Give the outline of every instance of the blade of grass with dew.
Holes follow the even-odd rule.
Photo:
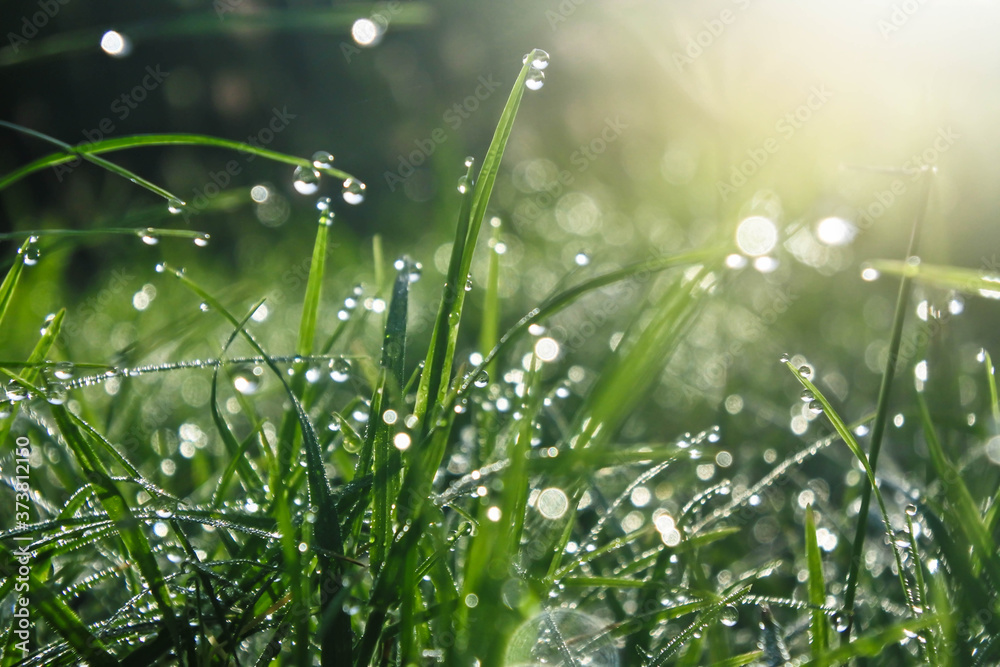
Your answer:
[[[818,543],[813,509],[811,504],[806,508],[805,529],[805,541],[806,557],[809,576],[808,582],[809,602],[821,608],[825,603],[826,597],[821,555]],[[810,644],[812,656],[815,658],[826,652],[829,644],[829,625],[827,616],[821,611],[815,608],[812,612],[811,633],[811,640]]]
[[[374,478],[372,488],[371,563],[376,572],[380,570],[393,535],[392,505],[398,501],[399,487],[400,450],[394,446],[392,432],[397,428],[383,418],[388,406],[394,405],[394,399],[402,390],[404,379],[405,347],[409,289],[409,265],[400,268],[395,280],[386,320],[382,351],[380,380],[372,400],[372,411],[368,420],[368,428],[373,432],[373,464]]]
[[[993,584],[994,590],[1000,588],[1000,559],[997,555],[996,547],[982,519],[974,499],[956,467],[949,461],[942,448],[928,410],[925,398],[921,393],[917,393],[917,401],[920,412],[922,426],[933,466],[939,478],[944,481],[943,485],[947,501],[945,506],[946,516],[950,523],[959,527],[971,546],[973,553],[978,560],[978,567],[974,565],[974,572],[978,573],[979,567],[984,568]]]
[[[8,310],[11,300],[19,282],[23,271],[25,256],[30,247],[30,243],[27,239],[19,248],[16,259],[0,285],[0,323],[1,325]]]
[[[0,191],[32,173],[48,168],[71,162],[84,155],[93,156],[109,152],[137,148],[181,145],[224,148],[286,164],[319,171],[339,180],[355,178],[347,172],[331,167],[315,167],[312,160],[301,158],[237,141],[197,134],[158,134],[134,135],[107,139],[78,146],[73,146],[25,127],[0,120],[0,127],[6,127],[60,145],[65,151],[47,155],[17,169],[0,178]]]
[[[879,656],[889,645],[897,644],[918,632],[933,626],[938,620],[936,616],[929,614],[917,619],[912,619],[889,627],[880,631],[869,633],[805,663],[802,667],[826,667],[830,665],[841,665],[849,663],[854,658]]]
[[[877,465],[885,429],[888,422],[889,401],[902,338],[902,332],[911,291],[911,281],[906,275],[900,281],[894,313],[886,365],[881,379],[874,422],[872,426],[868,458],[873,474]],[[849,642],[853,628],[855,596],[860,575],[871,495],[874,490],[862,485],[861,502],[855,530],[847,583],[844,598],[844,611],[848,624],[840,637],[842,643]],[[921,230],[929,205],[933,172],[927,171],[922,181],[922,204],[914,217],[906,252],[907,259],[915,257]],[[874,485],[874,478],[869,481]]]
[[[314,532],[319,550],[318,555],[321,567],[320,588],[324,593],[320,609],[321,618],[325,618],[335,592],[340,590],[339,566],[325,553],[343,554],[339,515],[333,491],[327,478],[319,441],[308,414],[275,362],[234,316],[212,296],[182,273],[161,264],[163,270],[170,270],[184,285],[226,318],[263,359],[274,375],[278,377],[297,415],[305,451],[310,505],[316,503],[317,509]],[[321,651],[323,667],[349,663],[351,657],[352,635],[350,617],[340,608],[331,615],[330,627],[321,627]],[[301,655],[307,655],[309,627],[307,612],[299,630],[297,647]]]
[[[465,192],[442,301],[431,339],[424,370],[427,380],[422,376],[413,413],[426,424],[427,414],[433,401],[438,401],[446,395],[465,295],[464,287],[468,278],[474,249],[503,154],[525,89],[524,84],[530,69],[530,58],[525,60],[503,110],[477,179],[473,182],[471,162],[467,164],[466,183],[469,191]]]
[[[880,272],[914,279],[922,283],[946,289],[952,289],[960,292],[992,299],[1000,299],[1000,275],[961,267],[904,262],[893,260],[877,260],[870,263],[872,268]]]
[[[41,376],[41,365],[56,342],[66,315],[66,311],[63,307],[55,315],[42,329],[40,337],[19,375],[11,375],[15,382],[31,385]],[[5,442],[20,408],[20,402],[9,403],[10,407],[10,414],[5,418],[0,420],[0,442]]]
[[[51,590],[48,583],[29,572],[27,576],[31,599],[32,609],[37,610],[53,630],[65,639],[78,655],[94,665],[101,667],[111,667],[119,664],[117,659],[110,653],[107,646],[86,627],[75,613],[66,604],[61,597]],[[14,580],[21,576],[13,565],[18,562],[18,556],[0,543],[0,572],[8,579]]]
[[[79,230],[69,229],[45,229],[0,233],[0,240],[7,240],[31,236],[39,238],[87,238],[104,235],[117,235],[140,236],[147,234],[159,238],[180,238],[206,241],[210,238],[209,234],[198,231],[149,227],[131,228],[110,228]]]
[[[326,211],[320,215],[312,253],[296,347],[296,354],[302,358],[312,354],[314,348],[323,281],[326,269],[326,256],[329,244],[329,235],[332,219]],[[284,415],[278,434],[279,451],[278,464],[280,470],[289,474],[297,442],[295,430],[299,420],[293,405]],[[291,389],[297,397],[302,397],[305,384],[305,364],[300,361],[293,363]]]
[[[805,389],[811,392],[815,399],[821,403],[825,415],[838,434],[864,468],[868,480],[881,512],[883,525],[891,545],[903,594],[908,606],[912,610],[914,603],[914,597],[906,579],[899,548],[893,539],[893,532],[887,508],[878,486],[874,471],[871,466],[867,457],[861,449],[850,430],[822,392],[802,373],[789,362],[785,360],[784,364]]]

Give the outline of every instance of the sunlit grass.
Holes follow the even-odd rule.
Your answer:
[[[422,277],[416,260],[404,256],[389,265],[376,238],[371,263],[350,266],[362,288],[331,284],[329,254],[337,232],[326,201],[319,209],[313,247],[294,303],[302,302],[288,349],[273,349],[255,326],[267,296],[245,298],[208,286],[210,275],[161,262],[155,288],[177,303],[199,304],[200,321],[168,325],[147,351],[151,363],[132,367],[110,359],[65,359],[66,310],[37,327],[6,318],[14,299],[30,297],[34,247],[48,236],[75,242],[123,232],[168,243],[172,236],[208,240],[202,232],[138,227],[32,232],[14,256],[0,291],[0,321],[35,346],[23,359],[4,359],[3,442],[31,443],[30,518],[5,520],[0,555],[4,665],[111,664],[260,665],[519,664],[661,665],[836,664],[879,654],[884,664],[987,665],[999,659],[996,475],[972,469],[978,460],[1000,461],[997,392],[991,357],[983,350],[987,399],[966,429],[940,421],[922,392],[893,379],[916,360],[899,356],[913,281],[990,297],[995,275],[884,259],[871,268],[902,277],[882,387],[872,415],[843,415],[806,366],[784,358],[789,402],[801,386],[810,409],[833,430],[806,446],[764,456],[768,467],[714,479],[721,428],[690,423],[690,432],[665,432],[655,419],[623,433],[708,309],[726,301],[738,275],[725,259],[739,249],[723,239],[576,278],[526,313],[503,312],[496,247],[507,231],[482,227],[526,86],[543,54],[526,56],[484,157],[466,161],[451,253],[428,336],[410,332],[411,286]],[[637,300],[606,356],[566,369],[565,352],[546,329],[554,317],[604,287],[631,281]],[[0,178],[1,189],[36,171],[82,157],[175,203],[175,194],[97,155],[121,149],[182,144],[239,150],[343,180],[354,177],[311,160],[194,134],[109,139],[81,150],[55,140],[62,149]],[[886,476],[877,464],[880,442],[895,411],[919,425],[927,455]],[[178,425],[156,408],[197,386],[170,380],[180,373],[201,374],[209,396]],[[481,262],[489,277],[478,319],[465,308],[470,273]],[[22,652],[14,606],[27,581],[34,633]],[[18,498],[14,447],[4,451],[5,503]],[[820,486],[796,481],[819,457],[833,470]],[[211,358],[183,358],[193,338],[212,349]],[[493,236],[488,256],[476,252],[481,232]],[[867,518],[869,492],[877,499],[877,526]],[[467,361],[465,340],[479,340],[475,361]],[[332,302],[338,324],[325,331]],[[782,431],[772,442],[795,442]]]

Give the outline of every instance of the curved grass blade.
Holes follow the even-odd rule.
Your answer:
[[[871,267],[880,272],[917,280],[922,283],[945,289],[951,289],[965,293],[992,299],[1000,299],[1000,275],[978,270],[959,267],[906,262],[891,260],[878,260],[871,262]]]
[[[821,403],[825,415],[838,434],[861,464],[864,469],[873,493],[879,506],[886,534],[891,538],[893,533],[886,505],[878,486],[874,471],[869,462],[868,458],[858,444],[853,434],[822,392],[802,373],[789,362],[785,360],[784,364],[802,385],[807,390]],[[894,540],[890,539],[892,549],[902,590],[908,605],[912,609],[915,604],[913,595],[905,576],[905,571],[899,549]],[[844,634],[850,634],[846,630]]]
[[[937,616],[929,614],[916,619],[908,620],[902,623],[896,624],[878,632],[870,633],[856,639],[805,663],[803,667],[826,667],[830,665],[841,665],[846,664],[853,659],[861,657],[872,657],[880,655],[887,646],[898,643],[920,631],[934,626],[938,621]]]
[[[334,178],[342,180],[354,177],[347,172],[331,167],[315,167],[312,160],[297,157],[242,142],[197,134],[158,134],[136,135],[107,139],[101,141],[74,146],[16,124],[0,120],[0,125],[53,142],[62,147],[63,151],[38,158],[0,178],[0,191],[36,171],[75,161],[80,157],[90,158],[105,153],[135,148],[180,145],[224,148],[286,164],[308,168],[313,168]]]
[[[0,324],[2,324],[12,298],[20,279],[24,265],[24,259],[30,246],[30,242],[26,240],[21,246],[18,251],[16,259],[0,285]]]

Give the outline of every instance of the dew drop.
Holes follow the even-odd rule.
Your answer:
[[[408,280],[410,283],[414,283],[420,280],[422,273],[423,265],[419,262],[411,262],[408,269]]]
[[[917,506],[910,504],[905,507],[905,512],[908,516],[912,517],[916,515],[918,511]]]
[[[304,195],[314,194],[319,188],[320,174],[315,168],[299,166],[294,169],[293,176],[294,180],[293,185],[296,191]]]
[[[472,290],[473,288],[473,282],[471,278],[471,277],[466,280],[467,281],[465,285],[465,291],[468,292]]]
[[[23,257],[23,262],[25,266],[33,266],[37,264],[40,258],[40,251],[36,244],[38,238],[33,236],[29,238],[29,246],[24,250]]]
[[[68,393],[66,386],[60,383],[58,384],[54,384],[49,387],[45,395],[47,402],[53,405],[62,405],[67,401]]]
[[[550,55],[545,51],[537,48],[524,55],[522,62],[524,64],[530,63],[531,67],[538,70],[542,70],[546,69],[549,63]]]
[[[863,280],[870,282],[877,280],[880,276],[880,272],[872,266],[868,265],[864,265],[861,272],[861,276]]]
[[[841,612],[835,612],[832,617],[832,621],[837,632],[839,633],[843,633],[847,631],[849,626],[848,617],[847,615]]]
[[[211,307],[206,302],[202,302],[199,306],[199,308],[202,312],[206,312],[210,311]]]
[[[28,390],[12,379],[6,386],[5,391],[7,399],[13,402],[18,402],[24,400],[29,397]]]
[[[472,156],[467,156],[464,162],[464,166],[467,168],[471,168],[475,162],[475,158]]]
[[[728,605],[722,611],[720,617],[722,624],[728,627],[732,627],[735,626],[739,618],[739,611],[734,605]]]
[[[579,266],[587,266],[590,262],[590,258],[586,252],[580,252],[575,255],[574,262]]]
[[[330,210],[332,201],[330,197],[326,196],[322,196],[317,199],[316,203],[316,207],[318,211],[322,212],[326,212]]]
[[[350,363],[347,359],[339,358],[331,361],[329,366],[331,379],[335,382],[340,383],[346,382],[350,378],[351,367]]]
[[[469,188],[469,180],[467,175],[463,175],[458,178],[457,184],[457,189],[459,193],[464,194],[468,192]]]
[[[780,357],[779,359],[780,363],[787,363],[789,362],[791,357],[788,353],[783,353]]]
[[[532,68],[529,73],[525,81],[525,85],[528,89],[533,91],[541,89],[544,85],[545,77],[544,73],[540,70]]]
[[[348,178],[343,182],[342,191],[342,196],[345,202],[352,205],[361,204],[364,200],[364,194],[367,186],[364,183],[353,178]]]
[[[307,382],[311,384],[316,383],[320,379],[321,375],[320,369],[315,367],[311,367],[306,371],[305,376]]]
[[[799,366],[798,372],[800,376],[807,379],[811,379],[813,374],[813,370],[810,366],[806,365]]]
[[[205,247],[209,244],[210,238],[209,234],[206,233],[193,239],[194,244],[199,247]]]
[[[489,383],[489,378],[488,373],[484,370],[477,374],[474,381],[474,386],[478,388],[482,388],[486,387]]]
[[[142,242],[150,246],[159,244],[159,239],[152,228],[149,228],[143,231],[140,231],[137,233]]]
[[[333,224],[335,216],[333,211],[325,211],[320,214],[318,221],[319,226],[331,227]]]
[[[327,169],[331,168],[335,157],[328,151],[317,151],[312,156],[312,160],[313,166],[317,169]]]
[[[815,397],[813,393],[809,390],[804,390],[800,396],[801,400],[805,402],[809,402],[813,401]]]
[[[174,514],[173,510],[169,508],[163,507],[155,510],[156,517],[167,519],[172,518]]]
[[[242,394],[249,395],[256,393],[260,386],[260,381],[258,376],[251,367],[242,367],[233,374],[233,382],[234,388]]]
[[[814,413],[818,414],[823,412],[823,406],[821,402],[817,400],[814,400],[809,403],[809,410]]]
[[[59,380],[71,380],[75,371],[75,366],[73,362],[65,361],[56,363],[53,367],[53,376]]]

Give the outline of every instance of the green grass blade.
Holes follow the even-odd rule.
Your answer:
[[[946,518],[954,525],[958,526],[965,536],[993,584],[994,588],[1000,587],[1000,563],[995,544],[985,525],[972,495],[956,467],[949,461],[942,448],[934,427],[923,394],[917,393],[917,400],[924,432],[932,463],[940,479],[948,481],[943,486],[948,502],[946,506]]]
[[[874,471],[871,466],[867,457],[858,444],[853,434],[822,392],[801,372],[786,360],[784,364],[806,390],[810,391],[816,400],[821,404],[825,415],[838,434],[861,464],[864,469],[881,512],[884,528],[889,537],[896,564],[900,582],[907,604],[912,608],[914,604],[914,598],[906,579],[899,548],[893,539],[893,532],[886,505],[878,486]]]
[[[18,251],[17,257],[0,286],[0,325],[1,325],[9,307],[11,300],[19,282],[24,266],[24,257],[30,246],[30,242],[26,240],[21,246]]]
[[[958,267],[926,264],[922,262],[915,263],[892,260],[878,260],[871,262],[871,267],[880,272],[910,278],[929,285],[993,299],[1000,299],[1000,275],[992,274],[977,270]]]
[[[39,613],[54,631],[60,634],[79,655],[93,665],[101,667],[112,667],[119,664],[103,642],[91,633],[75,613],[70,609],[59,595],[52,590],[46,582],[41,580],[34,574],[29,572],[27,576],[29,589],[31,593],[31,608]],[[6,579],[16,579],[21,575],[18,571],[16,554],[0,543],[0,571]]]
[[[15,170],[0,178],[0,191],[34,172],[72,162],[82,156],[92,157],[105,153],[136,148],[180,145],[224,148],[286,164],[308,168],[314,168],[338,180],[353,178],[348,172],[330,167],[316,168],[311,160],[297,157],[242,142],[197,134],[148,134],[113,138],[91,143],[83,144],[75,147],[53,138],[42,135],[46,140],[55,142],[63,147],[63,151],[39,158]],[[35,134],[33,130],[0,120],[0,125],[24,133]]]
[[[826,601],[825,582],[823,577],[822,560],[817,538],[814,514],[811,504],[806,509],[805,532],[805,539],[806,557],[809,575],[808,586],[809,594],[808,598],[810,603],[816,607],[823,607]],[[813,657],[816,658],[827,650],[829,643],[829,623],[825,614],[819,609],[814,608],[812,612],[812,622],[811,627],[812,635],[810,644]]]
[[[421,379],[414,414],[425,421],[430,401],[442,399],[448,393],[448,385],[465,296],[464,287],[469,276],[473,253],[500,164],[524,91],[524,83],[530,68],[530,58],[521,69],[502,112],[478,177],[473,186],[471,162],[467,163],[468,169],[466,176],[467,186],[473,189],[464,197],[443,296],[424,370],[427,380]]]
[[[894,314],[886,365],[881,381],[876,410],[876,415],[871,432],[869,458],[872,471],[876,469],[885,428],[888,422],[889,399],[897,363],[906,311],[909,301],[911,286],[909,277],[903,276],[900,282]],[[850,641],[853,624],[855,596],[860,575],[860,566],[864,556],[864,544],[872,489],[863,485],[861,497],[861,503],[857,520],[847,583],[844,596],[845,602],[844,607],[848,625],[840,635],[842,644]],[[907,258],[915,257],[922,225],[929,205],[933,172],[929,171],[924,174],[922,185],[922,204],[914,218],[906,253]],[[874,485],[873,475],[870,483]]]
[[[877,632],[873,632],[858,638],[804,664],[804,667],[825,667],[831,665],[844,665],[856,658],[878,656],[890,645],[899,643],[912,634],[933,626],[938,620],[935,615],[927,615],[917,619],[909,620],[889,627]]]

